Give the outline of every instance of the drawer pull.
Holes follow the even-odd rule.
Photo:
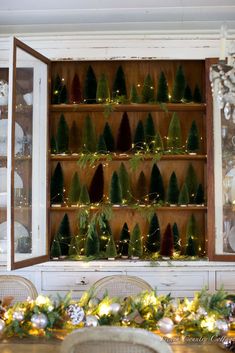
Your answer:
[[[171,283],[162,283],[163,286],[169,287],[174,285],[176,283],[173,282]]]
[[[89,280],[88,282],[85,277],[81,277],[83,278],[79,281],[75,282],[76,285],[83,285],[84,286],[89,284]]]

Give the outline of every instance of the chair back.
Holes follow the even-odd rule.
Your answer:
[[[62,344],[60,353],[136,353],[172,353],[171,347],[165,342],[163,338],[155,334],[142,329],[110,326],[103,326],[101,327],[88,327],[76,330],[72,333],[66,336]]]
[[[95,282],[93,286],[94,290],[94,296],[98,298],[102,298],[106,292],[107,292],[110,297],[118,297],[123,298],[140,293],[142,291],[153,291],[152,287],[146,282],[140,278],[135,276],[119,275],[115,275],[113,276],[107,276]]]
[[[25,278],[17,275],[0,275],[0,300],[1,300],[5,297],[9,296],[13,298],[12,302],[13,304],[17,302],[24,301],[29,297],[34,300],[37,296],[37,291],[35,287],[32,282]]]

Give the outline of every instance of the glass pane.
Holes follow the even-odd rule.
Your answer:
[[[14,253],[14,262],[20,261],[41,256],[46,255],[47,251],[47,244],[46,240],[47,234],[47,199],[46,176],[47,170],[46,166],[47,126],[47,65],[28,53],[17,47],[16,52],[15,95],[13,102],[13,122],[15,121],[13,133],[15,143],[12,163],[14,171],[13,182],[14,188],[14,192],[12,196],[14,200],[14,211],[12,215],[12,222],[14,222],[14,239],[13,243]]]

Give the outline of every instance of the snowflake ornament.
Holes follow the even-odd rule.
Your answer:
[[[85,316],[84,310],[76,304],[72,304],[68,306],[67,311],[68,317],[69,315],[70,320],[73,325],[77,325],[82,322]]]

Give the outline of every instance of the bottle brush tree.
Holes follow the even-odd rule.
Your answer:
[[[51,154],[55,154],[57,153],[57,149],[55,137],[53,135],[50,140],[50,150]]]
[[[138,93],[135,85],[133,84],[131,87],[130,93],[130,97],[129,99],[131,103],[140,103],[140,96],[139,98]]]
[[[146,142],[150,149],[150,150],[154,150],[153,149],[155,138],[155,129],[153,119],[151,113],[149,113],[146,120],[145,125],[145,134]]]
[[[135,131],[134,138],[134,148],[136,151],[141,150],[143,150],[144,146],[145,140],[144,126],[141,120],[139,120]]]
[[[159,78],[158,84],[157,87],[157,96],[156,98],[157,102],[167,102],[169,101],[168,94],[168,88],[167,81],[165,75],[163,71],[161,71]]]
[[[195,243],[194,239],[190,236],[188,239],[186,246],[185,255],[188,256],[196,256],[197,254],[196,246]]]
[[[177,151],[181,149],[182,147],[182,134],[180,122],[178,115],[174,112],[171,119],[168,130],[167,143],[167,149],[170,151]]]
[[[69,248],[69,256],[73,256],[80,255],[81,247],[81,241],[79,235],[75,235],[71,237],[71,242]]]
[[[126,112],[124,112],[120,125],[118,132],[117,141],[117,150],[120,152],[126,152],[130,150],[132,146],[131,130],[130,127],[129,120],[128,116]]]
[[[178,204],[183,205],[188,205],[189,203],[189,194],[188,190],[187,185],[188,184],[184,183],[180,191],[179,195]]]
[[[79,199],[79,203],[83,205],[87,205],[90,204],[90,198],[88,190],[86,185],[84,185],[86,184],[82,185],[80,194]]]
[[[193,97],[193,101],[196,103],[200,103],[202,102],[202,98],[200,90],[198,85],[196,85],[194,91]]]
[[[117,70],[116,75],[114,80],[113,89],[113,97],[122,96],[126,97],[127,96],[126,85],[124,72],[122,66],[120,65]]]
[[[186,235],[187,243],[186,250],[186,254],[190,256],[194,256],[197,254],[198,250],[198,237],[199,239],[198,229],[195,217],[192,213],[187,223],[186,230]],[[189,243],[191,248],[191,244],[193,244],[193,246],[195,253],[194,255],[189,255],[187,249]],[[188,239],[192,238],[191,239],[191,240]]]
[[[92,256],[93,257],[98,257],[99,253],[99,239],[97,231],[95,227],[91,226],[90,226],[88,230],[88,231],[85,244],[85,255],[88,257]]]
[[[101,252],[106,252],[106,249],[108,242],[109,239],[112,234],[112,232],[109,221],[108,221],[106,216],[104,215],[106,214],[102,214],[101,217],[101,221],[99,229],[100,249]]]
[[[82,96],[80,80],[78,75],[76,74],[75,74],[72,81],[71,88],[71,102],[74,103],[81,103],[82,101]]]
[[[193,121],[188,135],[187,142],[187,150],[192,153],[194,153],[198,151],[199,149],[199,141],[200,141],[198,129],[196,123],[194,119]]]
[[[61,250],[60,243],[58,239],[57,234],[52,241],[50,252],[50,257],[56,259],[58,259],[61,255]]]
[[[97,168],[92,179],[90,186],[89,193],[90,197],[90,201],[93,203],[98,203],[102,201],[103,200],[104,188],[104,176],[102,163],[100,163]]]
[[[61,114],[58,125],[57,132],[57,139],[56,137],[57,145],[57,152],[60,153],[67,153],[69,149],[69,129],[67,123],[63,114]]]
[[[154,141],[152,145],[152,151],[156,153],[157,152],[161,153],[162,152],[164,151],[164,146],[162,138],[159,132],[157,130],[154,138]]]
[[[145,245],[147,251],[151,253],[154,253],[160,251],[161,238],[161,234],[160,229],[158,218],[156,214],[156,212],[152,217],[150,221],[148,234],[147,235]]]
[[[103,134],[102,133],[99,137],[96,150],[97,150],[98,153],[103,154],[107,154],[108,152],[107,148]]]
[[[167,203],[172,204],[174,204],[173,205],[178,203],[179,196],[179,192],[178,181],[175,172],[172,172],[169,182],[167,191],[167,195],[166,199]]]
[[[59,204],[63,203],[64,197],[64,185],[63,172],[61,166],[62,165],[58,162],[55,169],[51,179],[51,203],[54,204]]]
[[[61,256],[68,256],[69,251],[69,247],[71,240],[71,233],[70,228],[69,219],[67,214],[65,214],[61,222],[56,236],[59,242],[61,250]]]
[[[144,80],[142,91],[142,102],[145,103],[149,103],[154,102],[154,87],[152,78],[149,73],[147,75]]]
[[[137,202],[144,203],[147,201],[148,194],[147,181],[145,175],[143,171],[140,172],[137,182],[136,193]]]
[[[124,224],[121,231],[120,235],[119,244],[119,253],[123,258],[127,258],[128,256],[128,251],[130,239],[130,232],[127,223],[124,223]]]
[[[57,74],[53,82],[52,97],[52,104],[59,104],[59,97],[62,87],[62,82],[60,76]]]
[[[79,177],[77,172],[76,171],[73,175],[70,187],[69,189],[68,200],[70,204],[77,204],[79,201],[79,199],[81,191],[81,186]]]
[[[164,257],[169,257],[173,256],[173,245],[174,247],[173,236],[171,226],[169,223],[166,228],[165,232],[163,235],[162,241],[161,244],[160,255],[162,255]]]
[[[108,240],[107,246],[106,249],[106,256],[108,259],[112,259],[117,257],[117,251],[116,246],[113,235],[111,234]]]
[[[68,97],[67,88],[65,84],[63,84],[59,93],[58,102],[60,104],[66,104],[68,101]]]
[[[78,127],[76,121],[73,121],[70,129],[69,136],[69,149],[71,153],[77,153],[79,149],[79,134]]]
[[[96,103],[96,102],[97,82],[95,74],[91,66],[89,65],[86,75],[84,85],[84,102],[88,104],[92,104]]]
[[[195,196],[197,191],[198,185],[198,181],[196,173],[194,168],[192,164],[190,163],[187,170],[185,181],[188,189],[189,195],[189,203],[194,203],[195,201]]]
[[[130,179],[127,171],[125,166],[123,162],[122,162],[119,168],[118,173],[120,183],[121,187],[122,201],[123,203],[127,203],[131,201],[131,192]]]
[[[174,83],[173,88],[172,97],[172,101],[175,102],[181,102],[182,98],[183,99],[186,83],[185,76],[182,66],[180,65],[177,69]]]
[[[103,73],[98,81],[97,87],[96,98],[97,103],[105,103],[110,101],[110,92],[107,78],[105,74]]]
[[[180,236],[177,224],[175,223],[174,222],[172,229],[173,236],[174,248],[175,251],[179,252],[181,251],[181,247]]]
[[[204,196],[204,192],[202,184],[200,183],[198,186],[197,191],[195,197],[194,203],[199,205],[203,205],[205,202]]]
[[[186,85],[184,92],[183,99],[184,102],[192,102],[193,100],[192,92],[189,86],[190,85]]]
[[[122,203],[122,194],[120,182],[119,177],[117,172],[115,171],[112,176],[110,188],[110,202],[117,205]]]
[[[137,223],[134,228],[132,232],[131,232],[129,244],[128,253],[129,257],[136,258],[138,258],[142,256],[143,252],[143,247],[141,233],[139,225]]]
[[[160,170],[156,164],[154,164],[152,168],[150,179],[149,199],[149,201],[154,202],[154,203],[164,201],[165,195],[163,181]]]
[[[103,134],[103,135],[107,149],[107,151],[112,152],[116,151],[115,150],[115,143],[114,138],[112,132],[112,131],[108,122],[107,121],[104,127]]]
[[[83,147],[86,153],[87,152],[95,152],[96,150],[96,144],[97,146],[96,137],[95,128],[92,120],[89,114],[85,118],[83,132]]]

